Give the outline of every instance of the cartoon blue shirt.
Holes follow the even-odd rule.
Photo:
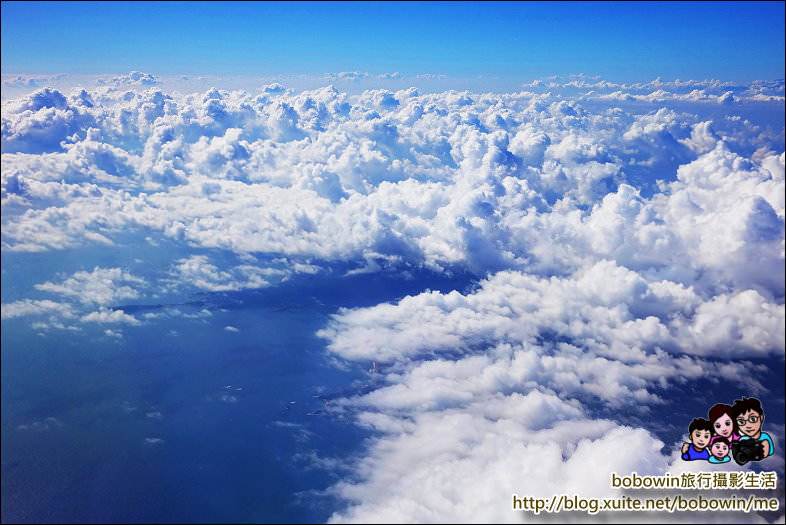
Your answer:
[[[731,459],[728,455],[722,458],[717,458],[714,456],[710,456],[708,461],[710,462],[708,463],[718,464],[725,463],[729,462]]]
[[[695,449],[693,444],[690,444],[689,448],[687,452],[682,454],[682,459],[687,461],[698,460],[708,460],[710,457],[709,452],[706,448],[699,451],[700,450]]]

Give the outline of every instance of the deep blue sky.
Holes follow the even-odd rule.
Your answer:
[[[156,74],[256,75],[291,74],[320,75],[327,72],[366,71],[376,74],[399,71],[407,75],[431,73],[460,77],[483,75],[527,79],[576,73],[597,74],[608,80],[649,80],[653,78],[715,78],[740,81],[784,78],[784,2],[642,2],[404,3],[104,2],[10,2],[2,2],[2,73],[67,74],[120,73],[135,69]]]

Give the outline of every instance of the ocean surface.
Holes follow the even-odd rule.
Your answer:
[[[340,503],[322,492],[346,473],[346,462],[359,454],[368,435],[346,415],[329,414],[324,410],[329,400],[369,388],[371,363],[351,364],[333,362],[316,333],[340,307],[368,306],[425,290],[461,289],[470,282],[468,275],[449,277],[414,271],[405,278],[398,274],[358,274],[344,277],[347,268],[335,268],[324,274],[299,276],[265,289],[232,292],[198,293],[123,306],[124,311],[143,320],[146,313],[156,315],[139,326],[122,327],[123,338],[105,336],[106,326],[81,325],[81,331],[33,329],[29,317],[5,319],[2,326],[2,516],[6,522],[324,522]],[[3,303],[37,295],[32,285],[79,270],[121,265],[137,258],[144,262],[129,265],[137,275],[159,251],[139,245],[105,251],[51,254],[3,254]]]

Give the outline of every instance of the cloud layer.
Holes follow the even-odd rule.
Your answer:
[[[3,106],[3,205],[10,217],[2,238],[6,249],[28,251],[54,249],[94,242],[111,243],[111,232],[141,226],[196,244],[242,252],[270,252],[344,260],[398,258],[439,269],[457,263],[481,273],[507,268],[525,268],[543,275],[572,273],[582,264],[604,258],[688,284],[700,273],[730,286],[766,288],[778,295],[783,283],[773,270],[745,275],[751,261],[776,269],[782,255],[783,157],[775,149],[778,141],[746,121],[709,122],[664,108],[639,115],[613,109],[592,113],[569,100],[524,92],[510,95],[368,91],[353,100],[331,88],[301,93],[209,92],[177,98],[156,89],[140,93],[112,88],[76,92],[69,97],[48,87]],[[643,199],[641,191],[651,192],[658,178],[666,184],[653,196]],[[644,171],[649,179],[645,185],[635,177]],[[676,173],[660,171],[670,165]]]

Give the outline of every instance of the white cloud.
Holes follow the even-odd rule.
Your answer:
[[[708,120],[667,108],[636,113],[621,109],[587,110],[575,99],[526,92],[507,94],[370,90],[352,98],[331,87],[296,94],[275,84],[255,93],[216,90],[187,95],[167,94],[156,88],[141,92],[101,89],[69,96],[48,88],[4,103],[3,248],[14,251],[41,251],[98,243],[111,245],[114,233],[129,228],[149,228],[176,241],[246,253],[274,253],[333,261],[360,261],[363,268],[376,268],[382,260],[444,269],[458,264],[480,275],[510,268],[537,276],[571,275],[605,259],[639,274],[649,285],[663,281],[689,289],[704,301],[754,290],[770,308],[783,300],[784,157],[776,140],[745,119]],[[177,261],[172,278],[211,292],[265,286],[287,273],[246,264],[224,269],[200,255]],[[84,292],[85,300],[100,304],[136,297],[143,282],[86,283],[76,276],[65,282],[40,284],[38,289],[75,296]],[[658,81],[625,89],[709,90],[720,96],[732,87],[715,81]],[[628,172],[670,165],[673,171],[651,196],[644,196]],[[777,93],[782,84],[734,87],[734,93]],[[601,82],[587,77],[575,77],[566,83]]]
[[[35,285],[36,289],[73,298],[85,304],[107,305],[121,301],[138,298],[140,295],[138,289],[146,286],[146,281],[121,268],[105,268],[95,267],[92,272],[81,271],[76,273],[59,283],[47,282]]]
[[[161,80],[155,75],[138,71],[132,71],[125,75],[121,75],[107,79],[99,79],[97,83],[99,86],[106,85],[119,87],[136,86],[153,86],[161,84]]]
[[[402,79],[403,75],[399,72],[391,72],[389,73],[383,73],[379,75],[377,75],[377,78],[384,79]]]
[[[761,369],[747,361],[727,361],[723,358],[783,352],[783,306],[769,305],[753,290],[732,298],[718,297],[706,302],[691,289],[669,281],[647,282],[640,275],[609,262],[601,262],[568,278],[540,278],[518,272],[498,272],[469,294],[428,292],[389,304],[340,312],[320,335],[329,339],[329,349],[344,358],[381,364],[374,390],[331,402],[334,410],[350,409],[360,422],[378,433],[354,469],[354,481],[339,482],[331,489],[351,506],[332,515],[331,522],[519,522],[522,514],[511,511],[510,494],[544,497],[565,493],[587,496],[621,496],[609,487],[610,472],[661,474],[682,468],[680,459],[660,452],[663,444],[647,430],[589,417],[591,404],[646,414],[650,405],[668,402],[663,396],[672,386],[700,379],[729,382],[748,392],[764,391],[754,378]],[[708,317],[717,314],[734,327],[719,330],[715,340],[701,331],[719,322]],[[714,356],[712,360],[691,356],[696,353]]]
[[[448,76],[444,74],[439,74],[426,73],[422,74],[419,74],[415,76],[416,79],[423,80],[444,80],[448,78]]]
[[[778,305],[770,303],[755,290],[747,290],[733,295],[722,295],[698,306],[693,321],[686,329],[688,333],[683,335],[682,339],[689,339],[695,342],[693,348],[696,353],[734,356],[742,347],[754,355],[758,353],[764,355],[774,350],[781,354],[786,346],[786,328],[783,304]]]
[[[609,487],[609,472],[637,472],[642,475],[660,473],[668,467],[668,457],[660,454],[662,443],[644,430],[619,426],[609,421],[584,419],[579,407],[549,395],[533,392],[526,395],[515,394],[469,405],[464,409],[422,413],[408,420],[398,420],[393,431],[390,420],[375,414],[364,414],[364,422],[386,434],[375,442],[356,468],[362,479],[361,483],[341,482],[334,487],[335,493],[352,503],[348,509],[334,514],[329,521],[335,523],[383,523],[472,522],[517,523],[523,519],[521,511],[512,511],[511,494],[550,498],[553,494],[576,493],[586,497],[621,496]]]
[[[717,103],[729,105],[744,102],[769,102],[782,100],[784,89],[784,80],[756,81],[749,84],[741,84],[710,79],[700,80],[681,80],[665,81],[658,78],[652,81],[632,83],[620,83],[610,82],[594,77],[572,75],[568,77],[549,77],[521,85],[528,89],[578,97],[584,100],[607,100],[625,102],[641,102],[655,104],[666,102]]]
[[[366,72],[356,71],[350,72],[327,73],[323,76],[327,80],[343,80],[356,81],[372,77],[370,73]]]
[[[2,303],[2,319],[8,319],[22,316],[35,315],[54,315],[62,317],[72,317],[73,315],[70,305],[49,300],[37,300],[24,299],[10,303]]]
[[[83,106],[46,91],[33,96],[50,102],[24,102],[30,111],[9,110],[6,139],[16,146],[7,151],[29,151],[43,146],[22,124],[49,111],[65,111],[73,124],[50,141],[55,152],[47,156],[4,155],[4,203],[26,213],[24,219],[10,221],[3,238],[6,249],[27,251],[63,248],[87,242],[111,242],[111,231],[139,224],[203,246],[246,251],[278,252],[334,259],[354,259],[370,252],[406,258],[435,267],[463,263],[478,271],[521,266],[563,271],[567,262],[583,256],[618,257],[610,241],[596,242],[588,228],[573,229],[573,216],[581,207],[596,203],[625,178],[627,156],[638,165],[662,161],[677,152],[681,158],[712,155],[721,141],[689,116],[664,109],[649,115],[592,114],[574,103],[533,94],[499,95],[450,92],[420,95],[415,91],[369,91],[350,101],[344,93],[327,88],[308,92],[270,95],[212,90],[204,94],[177,97],[155,90],[139,93],[92,92],[95,107]],[[646,232],[630,232],[629,238],[656,235],[680,256],[679,238],[670,226],[654,226],[664,219],[652,201],[641,209],[653,219],[643,226]],[[773,179],[756,191],[770,202],[783,180]],[[564,258],[549,248],[566,235],[573,237]],[[698,268],[709,261],[697,259],[686,253],[678,265]],[[765,171],[751,164],[750,183],[765,183]],[[548,206],[545,195],[561,196],[560,207]],[[584,243],[606,253],[578,253]],[[59,144],[73,134],[76,142]],[[58,126],[44,125],[49,134]]]
[[[636,376],[669,378],[702,373],[698,363],[688,358],[676,359],[667,353],[732,356],[782,354],[784,350],[783,325],[783,305],[773,305],[752,289],[731,297],[723,295],[704,301],[692,289],[667,281],[648,282],[638,274],[609,262],[600,262],[568,278],[540,278],[518,272],[498,272],[470,294],[429,292],[405,298],[395,304],[382,304],[375,307],[341,311],[319,335],[328,339],[330,350],[344,358],[387,362],[441,353],[465,353],[480,345],[500,343],[520,345],[542,364],[551,358],[537,354],[544,340],[567,340],[566,345],[548,349],[568,352],[571,369],[588,371],[595,356],[600,366],[609,359],[621,361],[620,373],[635,381]],[[582,383],[610,400],[618,398],[618,387],[610,389],[585,377]],[[721,335],[709,334],[710,326],[717,328],[720,318],[727,327]],[[597,380],[613,380],[617,375],[598,375]],[[584,350],[580,355],[573,355],[578,350],[574,344]]]
[[[178,260],[170,273],[174,278],[174,285],[186,285],[214,292],[266,287],[283,276],[287,272],[273,268],[263,268],[247,264],[234,266],[225,271],[210,263],[208,257],[203,255],[194,255],[190,257]]]
[[[13,76],[9,75],[3,75],[2,87],[11,88],[39,88],[49,84],[51,84],[68,76],[67,74],[60,74],[56,75],[17,75]]]
[[[133,316],[128,314],[121,310],[111,310],[104,309],[92,312],[82,317],[80,321],[95,323],[100,323],[138,325],[142,323]]]
[[[60,420],[54,417],[47,417],[41,420],[37,420],[27,424],[22,424],[17,427],[17,430],[26,431],[48,431],[52,429],[62,428],[65,424]]]

